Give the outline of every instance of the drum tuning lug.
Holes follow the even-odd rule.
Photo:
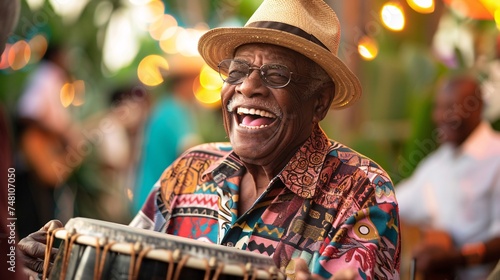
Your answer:
[[[247,263],[246,262],[245,267],[246,272],[250,273],[253,272],[253,268],[251,263]]]
[[[134,251],[138,252],[139,251],[142,249],[142,243],[138,242],[135,242],[134,247]]]
[[[181,259],[181,250],[179,249],[175,249],[173,253],[173,259],[176,263],[177,262]]]
[[[103,238],[99,238],[99,246],[103,247],[104,246],[107,244],[108,244],[108,237],[101,237]]]
[[[270,275],[270,278],[268,279],[274,279],[272,280],[279,279],[278,276],[279,271],[277,267],[270,267],[268,271]]]
[[[213,269],[213,268],[217,267],[217,258],[215,257],[210,257],[209,261],[208,262],[209,267]]]

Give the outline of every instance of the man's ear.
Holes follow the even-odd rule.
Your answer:
[[[316,96],[316,101],[315,105],[314,112],[313,122],[318,123],[325,118],[329,110],[334,97],[335,87],[333,83],[332,83],[327,86],[325,86],[321,89],[317,91],[318,92],[314,95]]]

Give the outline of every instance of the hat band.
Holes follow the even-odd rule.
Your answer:
[[[313,35],[308,33],[301,29],[295,26],[280,22],[268,21],[257,21],[246,25],[246,27],[252,27],[272,29],[282,31],[301,37],[314,43],[324,48],[329,51],[330,51],[322,42]]]

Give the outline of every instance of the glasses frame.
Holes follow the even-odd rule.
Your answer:
[[[234,85],[238,85],[243,83],[245,79],[249,77],[254,70],[259,70],[259,76],[261,80],[266,87],[277,89],[286,87],[292,79],[292,75],[300,76],[318,80],[318,79],[308,76],[295,73],[289,70],[289,69],[286,65],[278,64],[279,63],[264,64],[259,67],[253,66],[247,62],[242,60],[232,59],[225,59],[218,63],[218,71],[219,75],[223,81],[229,84]],[[277,86],[269,84],[266,78],[263,74],[262,67],[268,66],[271,65],[278,65],[285,68],[290,74],[287,82],[283,85],[277,85]],[[229,60],[229,65],[235,61],[244,64],[248,66],[248,73],[237,82],[232,83],[227,81],[227,78],[223,78],[229,76],[221,71],[221,65]]]

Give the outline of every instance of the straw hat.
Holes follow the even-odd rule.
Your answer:
[[[242,45],[250,43],[267,43],[286,47],[304,55],[321,66],[335,82],[335,95],[331,108],[339,109],[349,106],[361,96],[362,89],[359,80],[337,56],[340,39],[340,24],[334,11],[322,0],[265,0],[247,22],[244,27],[237,27],[231,28],[225,27],[213,29],[207,32],[200,38],[198,48],[201,55],[210,67],[217,70],[217,65],[221,60],[233,57],[236,48]]]

